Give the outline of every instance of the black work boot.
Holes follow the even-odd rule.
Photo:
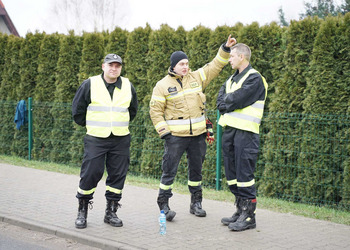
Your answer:
[[[240,203],[242,211],[241,215],[239,217],[236,222],[228,224],[228,228],[231,230],[236,231],[243,231],[243,230],[256,228],[255,214],[256,204],[256,199],[250,200],[249,199],[245,200],[242,199]]]
[[[236,204],[236,212],[230,217],[225,217],[221,219],[221,221],[224,225],[228,226],[231,222],[232,223],[236,222],[242,212],[241,206],[240,205],[241,197],[237,196],[239,197],[236,197],[235,206]]]
[[[111,200],[107,200],[106,208],[105,213],[104,222],[110,224],[111,226],[118,227],[122,227],[123,225],[122,220],[118,218],[118,217],[116,214],[118,207],[122,207],[121,206],[118,202],[118,201]]]
[[[169,204],[169,199],[163,196],[158,196],[157,200],[157,204],[158,204],[160,210],[163,210],[166,216],[166,220],[168,221],[172,221],[176,214],[176,212],[170,209]]]
[[[87,223],[88,205],[93,203],[86,199],[79,199],[79,203],[77,219],[75,221],[75,227],[79,229],[82,229],[87,227]],[[91,207],[92,209],[92,204]]]
[[[201,206],[202,198],[202,190],[198,191],[193,194],[191,194],[191,200],[190,209],[190,213],[195,215],[199,217],[205,217],[206,215],[206,211],[202,209],[202,204]]]

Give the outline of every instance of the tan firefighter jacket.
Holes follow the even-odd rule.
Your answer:
[[[205,107],[206,98],[203,90],[207,87],[211,80],[215,78],[221,71],[224,66],[228,63],[229,53],[224,51],[223,46],[221,46],[216,56],[212,61],[196,71],[190,71],[187,75],[182,78],[169,69],[168,75],[159,81],[154,88],[150,102],[150,116],[154,126],[160,137],[162,137],[170,133],[175,136],[179,136],[183,137],[190,136],[197,136],[206,132]]]

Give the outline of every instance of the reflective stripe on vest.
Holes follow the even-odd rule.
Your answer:
[[[227,113],[220,117],[219,124],[222,126],[227,126],[225,125],[243,130],[248,131],[259,134],[259,128],[263,114],[264,106],[267,94],[267,90],[268,86],[265,78],[261,75],[265,88],[265,97],[264,101],[257,101],[251,105],[244,108],[235,110],[232,112]],[[250,69],[238,82],[231,85],[231,80],[233,76],[228,79],[226,83],[226,93],[231,93],[235,91],[240,88],[249,75],[255,73],[260,73],[254,69]]]
[[[167,120],[166,122],[168,126],[171,131],[176,131],[176,132],[184,130],[189,130],[190,123],[193,129],[204,127],[206,126],[205,116],[204,115],[202,116],[197,118],[191,119],[185,119],[171,120]]]
[[[90,77],[91,85],[91,102],[87,109],[86,122],[87,134],[98,137],[104,138],[108,137],[112,133],[118,136],[123,136],[129,134],[129,114],[128,109],[130,105],[132,95],[131,90],[131,83],[127,78],[121,77],[122,82],[121,89],[115,87],[113,94],[113,101],[110,95],[101,76],[101,75]]]

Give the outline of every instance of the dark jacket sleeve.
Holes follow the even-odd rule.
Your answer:
[[[221,87],[219,91],[217,99],[216,106],[222,116],[224,114],[227,112],[226,107],[225,101],[224,101],[226,90],[226,81],[229,79],[227,79]]]
[[[246,79],[242,85],[242,87],[231,93],[226,94],[224,101],[226,105],[226,111],[231,112],[237,109],[241,109],[246,107],[254,103],[259,100],[264,100],[265,96],[265,88],[261,76],[258,74],[252,74]]]
[[[130,121],[132,121],[135,117],[137,113],[138,108],[138,104],[137,95],[136,91],[133,85],[131,83],[132,97],[132,98],[129,109]]]
[[[90,79],[87,79],[81,84],[76,93],[73,99],[72,106],[72,113],[73,119],[77,124],[81,126],[85,126],[86,124],[86,118],[87,108],[90,103],[91,103],[90,88],[91,83]]]

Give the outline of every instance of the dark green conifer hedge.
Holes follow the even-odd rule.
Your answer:
[[[216,56],[218,49],[227,39],[229,34],[252,49],[251,65],[267,79],[269,87],[261,133],[261,151],[256,172],[258,194],[261,195],[311,203],[340,205],[348,209],[350,205],[350,145],[349,141],[350,89],[350,13],[343,16],[329,17],[324,20],[315,17],[291,22],[290,27],[281,27],[274,23],[262,26],[255,22],[249,25],[221,26],[213,30],[200,25],[187,32],[181,25],[176,30],[165,24],[153,31],[148,24],[129,32],[118,27],[110,33],[85,33],[81,36],[76,36],[73,31],[66,35],[38,33],[28,33],[24,39],[0,33],[0,107],[2,111],[0,118],[0,154],[28,156],[28,138],[27,125],[16,131],[13,120],[17,102],[33,96],[34,138],[33,159],[58,162],[80,166],[83,154],[83,136],[87,130],[74,124],[71,114],[71,103],[77,89],[84,80],[93,75],[101,74],[101,64],[106,53],[118,53],[123,59],[123,76],[128,77],[136,89],[140,106],[138,114],[130,127],[132,138],[130,172],[159,178],[163,151],[163,144],[155,130],[149,116],[149,103],[154,85],[166,75],[170,64],[170,55],[177,50],[182,50],[188,55],[191,69],[196,70],[212,60]],[[207,97],[207,115],[213,122],[216,131],[216,97],[221,85],[234,72],[228,64],[204,91]],[[209,146],[203,168],[203,184],[211,186],[215,185],[216,146]],[[177,179],[185,182],[187,178],[187,161],[185,155],[180,163]]]

